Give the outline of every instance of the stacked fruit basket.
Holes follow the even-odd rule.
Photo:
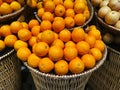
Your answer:
[[[97,0],[91,0],[91,2],[95,8],[95,15],[97,23],[97,25],[101,30],[103,37],[103,41],[107,44],[108,48],[108,54],[106,62],[104,63],[102,67],[101,67],[96,71],[93,73],[89,81],[90,86],[95,90],[97,89],[100,90],[119,90],[120,88],[119,83],[120,85],[120,77],[119,79],[120,74],[117,72],[119,72],[120,64],[120,60],[119,62],[120,56],[119,58],[120,52],[120,46],[119,48],[120,42],[120,36],[119,38],[120,33],[120,29],[119,25],[120,19],[120,1],[118,0],[98,0],[98,3]]]
[[[96,25],[90,25],[94,12],[93,7],[90,2],[89,0],[45,0],[41,1],[35,0],[26,0],[28,1],[24,4],[27,4],[26,11],[23,15],[23,16],[9,23],[3,24],[0,27],[0,33],[1,39],[0,43],[1,47],[1,53],[3,53],[6,47],[7,48],[14,48],[15,51],[18,59],[23,62],[25,66],[29,69],[31,73],[37,90],[41,90],[39,89],[46,90],[80,90],[84,90],[89,78],[90,78],[91,74],[103,64],[106,59],[107,53],[107,48],[103,41],[102,40],[102,35],[100,31],[97,27]],[[29,17],[28,16],[27,12],[32,13],[33,16],[28,20],[22,21],[25,17]],[[15,7],[14,6],[18,8],[20,6],[17,4],[10,4],[11,8]],[[5,15],[3,14],[5,13],[1,13],[1,17]],[[31,11],[27,11],[29,8]],[[7,15],[5,14],[9,15],[9,13],[4,14]]]

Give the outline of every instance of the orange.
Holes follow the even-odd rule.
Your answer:
[[[84,64],[86,69],[89,69],[94,67],[96,63],[95,58],[90,54],[86,54],[82,56],[81,59],[82,60]]]
[[[89,9],[85,9],[83,13],[83,14],[86,18],[86,20],[89,19],[90,15],[90,13]],[[87,8],[89,7],[87,6],[86,6]]]
[[[90,25],[89,27],[89,31],[93,30],[97,30],[97,27],[94,25]]]
[[[31,56],[31,52],[30,49],[29,49],[26,47],[22,47],[18,49],[17,52],[17,57],[22,61],[27,61],[29,56],[30,54]]]
[[[14,1],[10,3],[10,7],[15,11],[19,10],[19,8],[20,10],[22,6],[21,5],[18,1]]]
[[[50,12],[44,12],[44,14],[42,16],[42,20],[49,20],[51,23],[53,21],[54,17],[52,13]]]
[[[42,41],[41,38],[42,32],[40,33],[36,36],[36,41],[38,42]]]
[[[79,57],[77,57],[73,59],[69,62],[69,68],[70,72],[72,72],[74,74],[78,74],[82,72],[83,72],[85,67],[83,62],[82,61]]]
[[[28,41],[32,36],[31,32],[27,29],[25,28],[21,29],[20,29],[17,34],[19,39],[23,41]]]
[[[75,24],[74,18],[70,17],[65,17],[64,21],[65,19],[65,27],[68,28],[73,28]]]
[[[43,2],[39,1],[41,2],[37,2],[37,9],[43,8]]]
[[[27,22],[21,22],[23,28],[29,29],[27,28],[29,28]]]
[[[55,73],[58,75],[66,75],[68,72],[68,63],[64,60],[60,60],[59,62],[58,60],[55,64]]]
[[[3,25],[2,27],[1,25],[0,32],[3,37],[5,37],[12,34],[11,29],[10,31],[10,26],[8,25]]]
[[[21,40],[17,40],[14,44],[14,49],[17,51],[19,48],[24,47],[28,47],[28,46],[27,42],[25,42]]]
[[[59,40],[60,38],[63,42],[67,42],[70,41],[71,37],[71,32],[69,30],[65,29],[61,31],[60,30],[59,36]]]
[[[88,33],[88,35],[91,35],[95,37],[97,41],[99,38],[100,40],[101,35],[100,31],[96,29],[92,29],[94,30],[90,30]]]
[[[52,29],[52,25],[50,21],[48,20],[43,20],[41,23],[40,27],[41,31],[50,30]]]
[[[73,41],[69,41],[65,43],[65,47],[75,47],[76,45]]]
[[[17,41],[17,37],[14,35],[9,35],[5,37],[4,40],[5,45],[9,47],[14,47],[14,43]]]
[[[78,51],[79,55],[83,55],[88,53],[90,49],[90,47],[88,43],[84,41],[81,41],[77,43],[76,46],[76,47]]]
[[[76,48],[74,47],[65,47],[64,50],[64,56],[65,60],[70,61],[78,56],[78,52]]]
[[[96,41],[95,37],[90,35],[88,35],[85,37],[85,41],[90,45],[90,48],[93,48]]]
[[[58,33],[64,29],[65,27],[65,21],[62,19],[58,19],[57,21],[57,19],[53,21],[52,27],[54,32]]]
[[[38,17],[42,18],[43,15],[45,11],[44,8],[39,8],[37,12]]]
[[[28,40],[29,47],[30,45],[32,47],[36,42],[37,44],[37,37],[33,36]]]
[[[28,65],[34,68],[37,68],[41,59],[39,59],[41,58],[32,53],[33,54],[29,55],[27,62],[28,62]]]
[[[61,47],[57,46],[53,45],[55,46],[51,46],[48,53],[49,58],[53,61],[58,61],[62,59],[63,57],[63,49]]]
[[[27,5],[32,8],[36,8],[37,6],[37,1],[35,0],[27,0]]]
[[[79,26],[84,24],[86,20],[85,16],[83,15],[85,14],[78,13],[80,14],[76,14],[74,18],[75,22],[76,25]]]
[[[54,12],[56,16],[63,16],[65,13],[65,7],[62,5],[60,4],[55,7],[55,11]]]
[[[55,7],[55,4],[52,0],[50,1],[51,0],[47,1],[44,3],[44,7],[45,11],[48,11],[52,13],[54,11]]]
[[[52,46],[58,46],[62,48],[64,48],[64,42],[62,40],[58,39],[54,40],[54,42],[52,44]]]
[[[48,44],[50,44],[54,41],[55,37],[54,32],[51,30],[46,30],[42,32],[41,36],[41,40],[47,43]]]
[[[38,42],[38,43],[33,45],[32,49],[33,53],[37,54],[35,55],[42,57],[40,56],[44,56],[47,55],[49,48],[48,44],[44,42]]]
[[[31,29],[31,32],[33,36],[37,36],[40,32],[40,26],[39,25],[35,25],[37,26],[33,26]]]
[[[41,72],[48,73],[54,69],[54,65],[53,61],[46,57],[44,58],[42,58],[39,63],[39,66],[38,67]]]
[[[63,0],[53,0],[53,1],[57,7],[58,4],[63,4]]]
[[[3,40],[0,40],[0,52],[5,49],[5,44]]]
[[[85,36],[85,32],[84,32],[83,28],[74,28],[72,32],[72,39],[74,42],[78,42],[84,40]]]
[[[66,9],[70,9],[71,8],[72,9],[74,5],[73,1],[69,0],[64,0],[64,3],[63,4]]]
[[[31,29],[33,26],[38,25],[39,25],[39,21],[35,19],[31,19],[28,23],[29,28]]]
[[[98,61],[102,59],[102,55],[101,51],[97,48],[93,48],[91,49],[90,50],[90,55],[91,53],[94,57],[96,61]]]
[[[105,45],[103,41],[101,40],[96,40],[94,47],[99,49],[100,51],[104,51],[105,47]]]
[[[65,13],[65,17],[74,17],[75,15],[74,9],[67,9]]]
[[[86,6],[84,2],[77,2],[76,4],[75,2],[74,9],[75,13],[79,14],[77,13],[83,13],[85,9],[85,5]]]
[[[16,34],[16,32],[17,34],[19,30],[23,28],[22,24],[20,23],[22,22],[17,21],[13,21],[10,25],[11,32]]]
[[[64,21],[63,17],[56,17],[58,16],[54,17],[54,21],[61,20],[59,21]]]

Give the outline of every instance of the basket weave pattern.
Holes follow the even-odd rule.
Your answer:
[[[108,48],[108,57],[104,64],[97,70],[94,72],[93,73],[90,78],[88,82],[90,86],[91,86],[93,90],[120,90],[120,53],[117,51],[109,47]]]
[[[20,76],[20,63],[18,59],[17,58],[16,53],[15,55],[14,51],[10,51],[12,52],[6,54],[4,57],[0,57],[0,90],[20,90],[21,79]]]

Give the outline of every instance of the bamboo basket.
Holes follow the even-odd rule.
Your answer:
[[[107,47],[104,52],[104,56],[103,56],[102,60],[101,60],[97,63],[95,67],[89,70],[87,70],[80,74],[66,75],[61,76],[53,74],[46,74],[41,72],[37,69],[35,69],[31,67],[26,63],[28,62],[24,62],[24,64],[29,70],[30,71],[33,78],[33,80],[35,84],[37,90],[84,90],[88,80],[92,73],[93,72],[97,69],[103,64],[106,59],[107,53]]]
[[[88,79],[88,83],[92,89],[93,90],[120,90],[120,52],[117,51],[112,48],[108,47],[108,55],[106,61],[104,63],[99,69],[92,73],[92,74],[89,80]]]
[[[20,90],[21,86],[21,72],[20,74],[21,70],[21,66],[19,61],[16,55],[14,50],[12,48],[12,50],[7,48],[7,50],[2,53],[0,53],[0,90]]]

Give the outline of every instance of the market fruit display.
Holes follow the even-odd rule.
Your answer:
[[[38,69],[40,72],[58,75],[78,74],[95,67],[95,66],[102,58],[104,53],[105,45],[101,38],[101,34],[100,32],[95,25],[92,25],[87,28],[87,29],[79,27],[75,28],[71,31],[71,30],[65,28],[59,32],[55,32],[52,27],[49,29],[44,29],[42,32],[41,27],[41,23],[36,19],[32,19],[28,22],[26,22],[14,21],[9,24],[5,25],[3,25],[0,27],[1,43],[0,45],[2,45],[0,49],[3,51],[5,47],[15,48],[18,59],[24,62],[27,62],[29,66],[35,69]],[[14,29],[13,27],[12,25],[14,25]],[[5,30],[7,31],[2,31]],[[36,31],[37,29],[37,33]]]
[[[91,0],[91,2],[95,8],[97,13],[97,16],[101,18],[105,23],[114,27],[117,29],[120,29],[118,25],[119,24],[117,24],[120,19],[120,11],[119,13],[120,9],[120,0]]]

